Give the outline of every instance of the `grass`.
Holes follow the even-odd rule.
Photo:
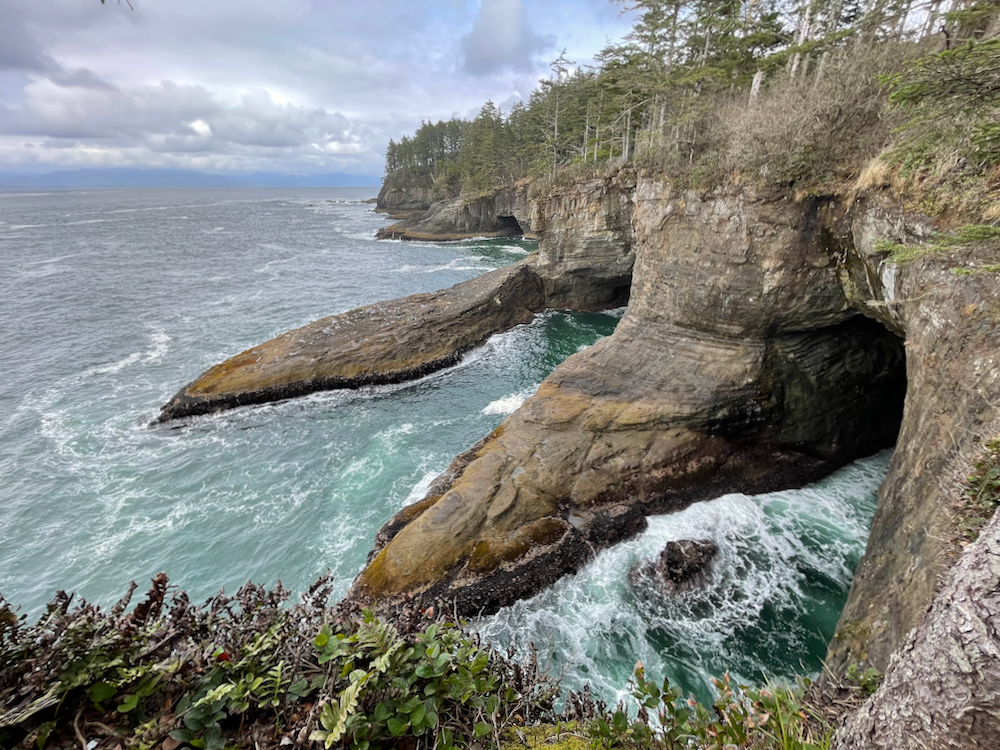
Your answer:
[[[874,246],[877,251],[887,253],[887,261],[899,264],[910,262],[927,255],[937,253],[961,246],[985,243],[1000,245],[1000,227],[978,224],[969,224],[961,227],[955,233],[935,233],[925,245],[906,245],[888,240],[877,240]],[[982,272],[995,272],[1000,269],[1000,265],[990,265],[972,269],[951,269],[955,273],[961,275]]]
[[[965,490],[956,515],[957,530],[961,541],[966,544],[976,540],[982,528],[990,521],[1000,504],[1000,436],[988,442],[984,447],[983,452],[973,465],[973,472],[967,477]]]

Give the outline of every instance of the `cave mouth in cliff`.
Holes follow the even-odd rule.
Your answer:
[[[513,216],[498,216],[495,224],[497,233],[502,236],[517,237],[523,237],[524,232],[517,219]]]

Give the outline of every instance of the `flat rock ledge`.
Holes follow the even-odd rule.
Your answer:
[[[246,405],[269,402],[325,390],[397,383],[415,379],[457,363],[463,355],[492,336],[528,321],[545,306],[543,284],[533,269],[531,258],[435,293],[420,294],[368,306],[327,317],[281,335],[214,366],[178,392],[164,407],[154,424]]]

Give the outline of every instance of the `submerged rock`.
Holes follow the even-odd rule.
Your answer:
[[[668,596],[705,586],[711,579],[711,567],[718,553],[718,546],[713,540],[682,540],[668,542],[656,562],[637,562],[630,570],[627,578],[633,589],[644,596],[650,594]]]

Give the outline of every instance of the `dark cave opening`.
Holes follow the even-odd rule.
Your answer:
[[[497,234],[501,236],[520,237],[524,235],[524,231],[515,217],[511,216],[498,216],[495,225],[495,230]]]

